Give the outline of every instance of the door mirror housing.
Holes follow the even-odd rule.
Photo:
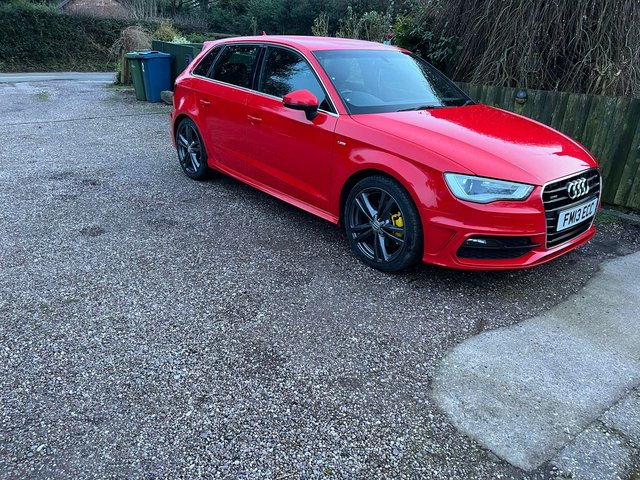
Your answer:
[[[303,89],[294,91],[286,95],[283,99],[283,105],[287,108],[304,111],[307,119],[311,121],[317,116],[319,107],[318,100],[310,91]]]

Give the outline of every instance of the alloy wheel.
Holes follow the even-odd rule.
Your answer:
[[[198,173],[203,161],[201,140],[198,133],[193,125],[189,122],[183,122],[179,127],[177,132],[176,141],[178,152],[179,160],[183,168],[186,172],[194,175]]]
[[[382,188],[370,187],[358,192],[350,206],[348,214],[348,231],[360,252],[369,259],[377,263],[383,263],[392,262],[401,254],[406,237],[404,215],[398,203],[391,194]]]

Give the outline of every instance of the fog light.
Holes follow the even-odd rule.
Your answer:
[[[483,239],[477,238],[469,238],[463,243],[468,246],[483,245],[487,245],[487,241]]]
[[[499,236],[494,237],[486,236],[477,236],[466,239],[457,251],[457,255],[462,258],[485,259],[510,259],[519,257],[524,255],[540,245],[532,243],[530,237],[521,237]]]

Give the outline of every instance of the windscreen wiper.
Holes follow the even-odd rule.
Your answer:
[[[398,112],[411,111],[427,110],[432,109],[438,108],[442,108],[445,106],[437,105],[422,105],[420,106],[403,109],[398,110]]]
[[[474,105],[477,103],[473,101],[474,100],[457,97],[452,97],[454,98],[443,98],[440,100],[444,103],[448,104],[453,103],[452,105],[446,105],[449,106],[463,106]],[[457,104],[454,104],[459,102],[463,102],[462,104],[456,105]]]

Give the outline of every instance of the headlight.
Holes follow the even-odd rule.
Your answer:
[[[531,185],[487,178],[453,173],[445,173],[444,176],[446,182],[453,195],[460,199],[478,203],[488,203],[500,200],[522,200],[528,198],[534,187]]]

